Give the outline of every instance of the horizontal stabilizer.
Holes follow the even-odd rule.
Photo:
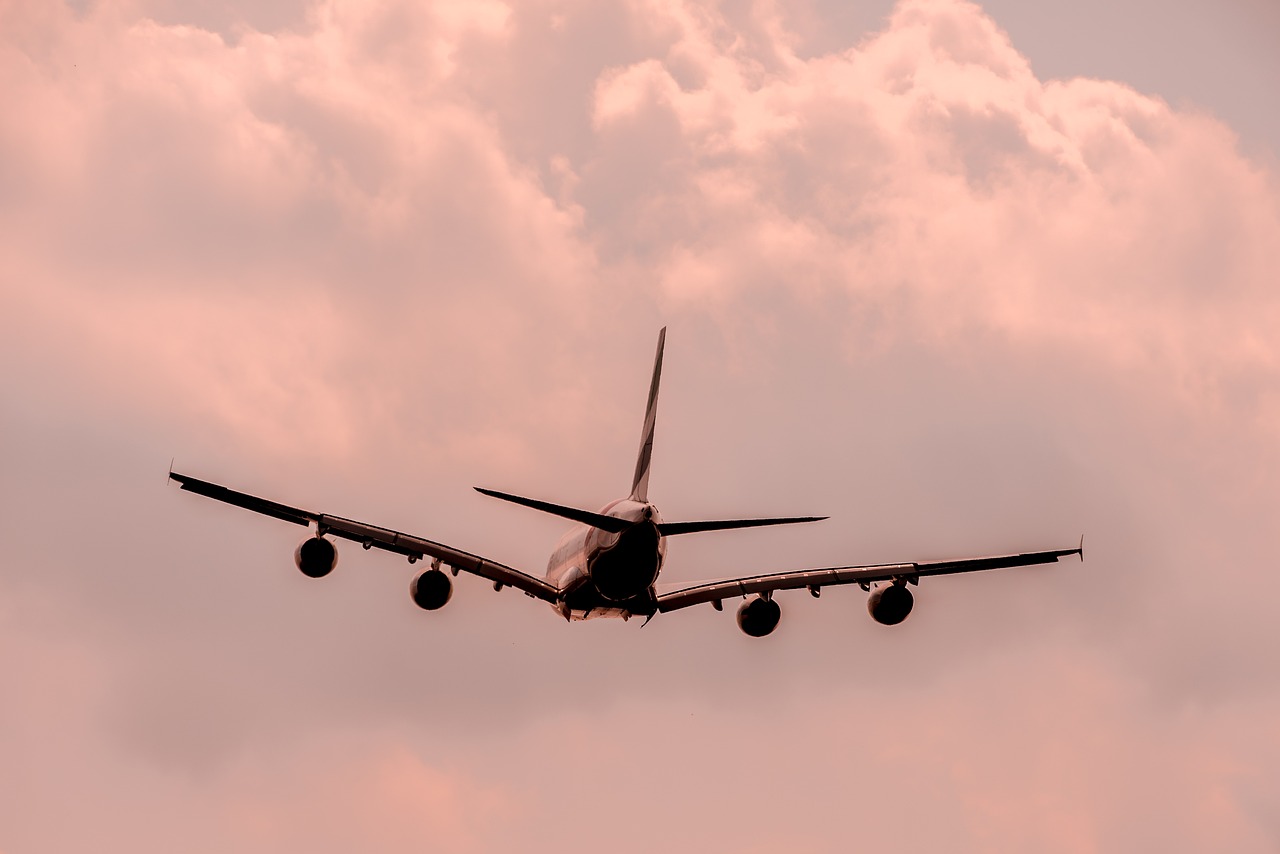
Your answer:
[[[504,493],[478,487],[474,488],[480,493],[575,521],[593,527],[613,533],[619,533],[631,527],[632,523],[622,519],[579,509]]]
[[[830,517],[785,517],[779,518],[745,519],[663,523],[659,527],[660,534],[668,536],[690,533],[768,526],[811,522],[824,520]]]

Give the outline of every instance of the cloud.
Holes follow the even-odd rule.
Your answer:
[[[1277,393],[1275,259],[1280,213],[1275,176],[1240,153],[1230,127],[1109,80],[1040,81],[995,20],[962,0],[904,0],[878,31],[837,51],[810,52],[787,8],[669,2],[478,4],[325,1],[268,26],[234,5],[7,3],[0,12],[0,266],[5,559],[0,575],[6,743],[34,784],[0,797],[0,848],[36,848],[69,796],[122,841],[144,815],[155,824],[133,851],[207,835],[209,848],[551,848],[612,835],[644,805],[688,845],[833,850],[853,821],[872,848],[910,835],[924,847],[1267,850],[1277,837],[1273,607]],[[730,615],[699,608],[649,625],[563,624],[544,608],[463,577],[449,610],[426,616],[407,603],[405,566],[349,548],[335,576],[314,585],[293,572],[287,555],[303,532],[159,487],[165,459],[274,498],[395,525],[537,571],[560,526],[469,492],[478,483],[580,504],[609,500],[629,476],[655,330],[671,324],[653,486],[667,518],[829,511],[834,522],[800,531],[742,532],[672,543],[670,577],[1065,545],[1087,532],[1087,563],[926,583],[911,621],[892,632],[868,623],[858,590],[785,598],[783,628],[763,646],[737,635]],[[85,847],[69,825],[43,850]],[[564,834],[564,804],[577,808],[583,834]]]
[[[1229,130],[1113,83],[1084,80],[1041,83],[994,23],[973,6],[949,2],[902,4],[883,31],[843,53],[800,59],[767,14],[750,39],[717,13],[668,3],[644,7],[631,45],[654,54],[629,65],[600,67],[585,111],[595,128],[579,158],[551,148],[517,156],[502,117],[484,113],[495,93],[473,84],[457,63],[507,50],[524,61],[532,49],[504,7],[445,9],[332,3],[317,8],[305,32],[244,33],[234,45],[209,32],[131,19],[105,4],[83,17],[20,6],[39,36],[8,52],[20,104],[5,133],[13,182],[28,182],[7,208],[16,299],[85,306],[70,332],[119,330],[109,349],[126,351],[141,327],[220,360],[218,341],[235,340],[249,364],[352,360],[361,374],[385,373],[408,356],[359,353],[370,330],[429,315],[450,318],[416,340],[431,362],[468,345],[450,329],[487,323],[501,340],[531,314],[546,322],[590,322],[582,295],[593,281],[613,282],[610,292],[657,279],[667,310],[722,312],[727,301],[835,300],[845,324],[884,344],[888,324],[867,330],[868,319],[887,315],[899,334],[956,342],[978,329],[1032,343],[1055,342],[1113,364],[1156,371],[1206,403],[1247,407],[1266,422],[1276,417],[1268,270],[1267,240],[1280,228],[1272,178],[1237,153]],[[305,386],[275,404],[245,389],[243,376],[223,396],[260,400],[278,421]],[[209,316],[206,289],[226,294],[228,311]],[[236,321],[253,314],[271,318],[271,334]],[[397,310],[378,313],[367,292],[391,299]],[[558,92],[535,93],[548,108]],[[47,64],[31,64],[34,42]]]
[[[697,67],[717,69],[699,84],[681,87],[668,67],[654,58],[607,73],[598,86],[594,112],[599,126],[645,125],[665,111],[679,131],[668,153],[669,172],[628,201],[669,250],[657,265],[669,300],[719,311],[730,295],[837,294],[854,303],[845,319],[858,324],[867,304],[906,312],[898,332],[954,342],[979,328],[1028,342],[1056,341],[1112,364],[1149,367],[1196,388],[1200,402],[1243,377],[1275,373],[1275,356],[1263,342],[1275,320],[1267,243],[1280,229],[1273,178],[1238,154],[1232,133],[1207,117],[1183,113],[1117,83],[1083,80],[1042,83],[991,20],[966,4],[916,2],[900,4],[885,31],[842,54],[802,61],[792,55],[778,71],[765,71],[767,59],[718,46],[710,31],[684,19],[667,53]],[[1275,418],[1273,390],[1254,402]]]
[[[497,790],[471,783],[462,775],[431,767],[402,744],[369,744],[367,739],[357,739],[353,745],[315,745],[306,755],[289,757],[284,770],[251,761],[233,773],[225,786],[229,800],[223,807],[232,844],[274,849],[286,848],[313,851],[346,851],[369,844],[387,851],[419,850],[423,847],[452,852],[487,850],[480,845],[492,815],[499,814],[508,820],[520,817],[521,807]]]
[[[486,118],[448,89],[454,53],[468,38],[502,39],[502,8],[421,10],[393,4],[335,4],[316,11],[308,34],[244,34],[235,46],[206,31],[129,19],[105,4],[78,21],[68,14],[46,36],[47,65],[33,65],[18,42],[5,55],[23,69],[14,88],[34,106],[5,129],[15,173],[48,175],[26,198],[12,197],[6,211],[13,337],[57,326],[62,336],[29,343],[52,366],[74,361],[64,372],[139,404],[153,399],[158,385],[166,404],[258,436],[277,453],[287,449],[287,436],[342,454],[353,417],[323,387],[337,382],[356,395],[363,376],[393,373],[418,350],[427,364],[472,346],[466,330],[482,324],[500,344],[512,324],[532,315],[560,315],[559,300],[580,288],[592,266],[591,251],[571,236],[580,213],[544,196],[535,173],[510,159]],[[393,326],[398,345],[371,353],[364,336]],[[413,321],[443,317],[423,329]]]

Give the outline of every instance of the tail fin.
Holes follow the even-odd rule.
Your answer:
[[[655,425],[657,401],[663,357],[666,327],[663,327],[659,334],[655,361],[648,398],[645,418],[630,498],[637,501],[648,502],[647,493]]]

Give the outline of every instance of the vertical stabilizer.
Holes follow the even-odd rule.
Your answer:
[[[659,335],[641,440],[630,497],[634,500],[646,502],[655,425],[657,400],[661,373],[666,327],[663,327]]]

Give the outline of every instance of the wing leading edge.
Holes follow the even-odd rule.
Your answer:
[[[403,555],[411,559],[432,558],[451,567],[524,592],[532,597],[554,603],[560,592],[544,580],[496,562],[431,540],[346,518],[304,510],[240,492],[186,475],[171,472],[169,478],[179,483],[182,489],[258,513],[304,526],[315,523],[318,532],[361,543],[366,548],[375,548]]]
[[[700,604],[741,596],[785,590],[851,584],[866,585],[900,579],[915,583],[921,576],[941,575],[1053,563],[1066,556],[1079,555],[1083,558],[1082,544],[1078,548],[954,560],[856,566],[844,566],[788,571],[674,587],[656,597],[658,612],[668,612]]]

